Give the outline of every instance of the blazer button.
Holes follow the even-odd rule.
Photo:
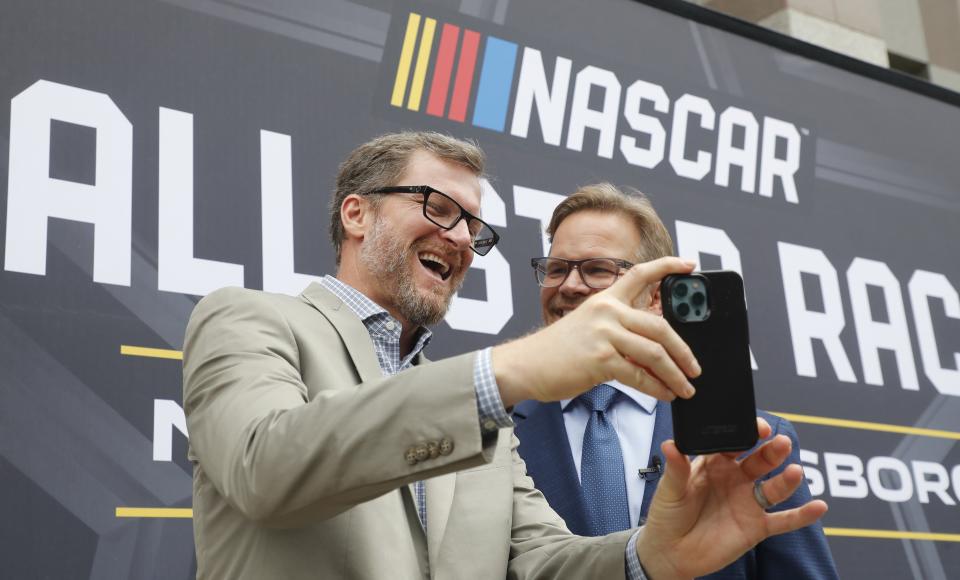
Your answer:
[[[453,450],[454,446],[453,441],[447,438],[443,438],[440,442],[439,449],[440,454],[445,456],[451,454]]]
[[[426,444],[420,444],[416,446],[415,452],[416,454],[416,459],[419,461],[423,461],[429,458],[429,452],[427,448]]]
[[[409,447],[406,451],[404,456],[406,461],[409,465],[414,465],[418,462],[416,450],[414,447]]]
[[[429,454],[429,459],[435,459],[440,456],[440,448],[439,444],[435,441],[427,441],[427,447]]]

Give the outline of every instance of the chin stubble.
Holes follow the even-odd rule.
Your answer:
[[[454,289],[444,296],[442,292],[426,294],[418,291],[409,260],[411,254],[415,257],[418,252],[418,242],[406,249],[399,238],[390,235],[387,225],[378,217],[361,248],[359,261],[375,276],[394,298],[397,309],[402,316],[415,326],[431,326],[440,322],[445,315],[453,295],[462,285],[465,271],[458,273],[450,286]]]

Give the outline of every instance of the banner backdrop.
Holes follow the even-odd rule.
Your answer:
[[[479,140],[491,159],[483,215],[503,233],[502,245],[475,263],[429,351],[434,360],[517,336],[539,325],[538,293],[528,259],[548,251],[541,227],[557,201],[581,184],[606,180],[648,192],[675,238],[680,255],[698,259],[702,267],[740,270],[746,280],[758,405],[791,418],[800,433],[806,473],[813,493],[831,503],[823,525],[844,578],[948,578],[960,571],[960,321],[958,99],[936,99],[724,30],[724,19],[687,6],[699,19],[631,1],[449,0],[445,2],[246,0],[5,0],[0,12],[0,172],[3,260],[0,282],[0,546],[4,578],[188,578],[195,568],[190,517],[191,472],[181,400],[180,350],[188,314],[200,296],[226,284],[297,294],[312,278],[334,271],[326,210],[338,162],[356,145],[377,134],[404,128],[433,129]]]

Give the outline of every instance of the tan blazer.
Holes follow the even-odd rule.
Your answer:
[[[391,377],[383,377],[365,326],[338,298],[316,283],[297,298],[233,288],[214,292],[200,302],[189,319],[184,350],[184,404],[190,436],[189,457],[194,464],[193,499],[198,578],[297,579],[373,579],[624,578],[624,548],[630,531],[599,539],[572,536],[527,475],[510,428],[482,438],[473,383],[474,353],[421,365]],[[428,534],[422,532],[408,483],[426,479]]]

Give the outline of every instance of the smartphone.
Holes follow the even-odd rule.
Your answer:
[[[756,444],[758,438],[746,309],[743,280],[738,273],[731,271],[706,271],[682,275],[669,275],[661,283],[661,302],[663,315],[677,333],[691,348],[702,369],[702,375],[690,381],[697,390],[691,399],[675,399],[671,406],[675,441],[681,452],[691,455],[748,450]]]

